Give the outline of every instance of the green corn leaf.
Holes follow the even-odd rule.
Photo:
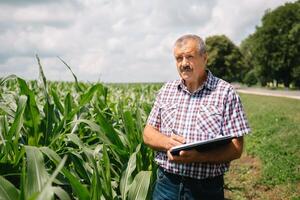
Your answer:
[[[107,153],[107,149],[106,145],[103,145],[102,153],[103,155],[103,167],[100,167],[100,172],[102,179],[102,188],[103,194],[106,200],[107,199],[113,199],[113,193],[111,183],[111,176],[110,172],[111,168],[110,164],[110,160]]]
[[[61,160],[60,156],[53,150],[48,147],[41,147],[38,149],[40,149],[42,153],[43,153],[51,160],[55,163],[56,163],[56,164],[60,162]]]
[[[29,146],[25,146],[26,153],[27,159],[27,173],[25,190],[26,192],[27,198],[31,197],[41,191],[46,183],[49,177],[49,176],[45,168],[44,163],[43,155],[39,149],[35,147]]]
[[[125,133],[124,133],[119,129],[114,130],[116,131],[119,136],[119,137],[121,141],[124,145],[125,146],[129,148],[131,144],[131,141],[130,140]]]
[[[136,167],[136,155],[139,151],[140,149],[140,145],[138,145],[135,152],[131,155],[129,161],[128,161],[126,170],[122,173],[122,176],[120,182],[120,190],[121,196],[123,200],[126,200],[128,191],[129,191],[130,186],[132,182],[132,174]]]
[[[82,123],[80,122],[87,124],[91,130],[96,132],[97,134],[98,132],[98,135],[101,141],[105,143],[105,144],[112,145],[113,145],[112,140],[102,131],[101,127],[94,122],[90,120],[82,119],[78,119],[80,120],[75,120],[71,122],[74,123]]]
[[[7,117],[5,114],[4,116],[0,116],[0,140],[1,138],[0,142],[1,146],[3,144],[5,147],[6,140],[8,133],[9,129],[8,124]]]
[[[36,58],[38,62],[39,68],[40,78],[42,79],[42,83],[44,95],[45,96],[46,104],[47,105],[49,106],[51,104],[51,100],[49,95],[48,92],[48,87],[46,78],[44,74],[42,66],[39,58],[37,54],[36,57]]]
[[[13,149],[14,153],[17,154],[19,150],[18,149],[19,143],[20,131],[23,125],[23,115],[25,110],[27,99],[27,97],[23,95],[21,95],[19,99],[18,104],[17,110],[15,115],[13,124],[12,125],[9,130],[8,135],[8,141],[12,141],[13,136],[14,137],[13,144],[14,142]]]
[[[52,94],[55,106],[56,106],[61,114],[62,116],[64,113],[64,108],[62,102],[61,102],[57,93],[56,90],[52,89],[51,91],[51,95]]]
[[[14,111],[14,110],[7,105],[3,103],[0,102],[0,112],[1,110],[9,116],[12,117],[14,117],[15,112]]]
[[[124,145],[121,140],[118,134],[114,129],[114,128],[110,122],[105,117],[101,111],[100,110],[97,114],[96,121],[97,119],[97,123],[99,123],[101,132],[105,134],[110,140],[113,144],[114,144],[120,149],[124,149]]]
[[[19,192],[17,188],[7,180],[1,176],[0,177],[0,199],[3,200],[17,200],[19,197]]]
[[[84,185],[79,182],[78,178],[73,175],[66,167],[62,168],[62,174],[67,177],[72,188],[75,194],[77,194],[80,200],[89,200],[90,198],[89,192],[88,191]],[[47,147],[41,147],[40,150],[51,160],[56,164],[60,162],[61,162],[61,158],[51,149]]]
[[[18,104],[17,110],[14,117],[14,121],[8,133],[8,140],[11,140],[13,136],[20,138],[19,137],[19,132],[23,124],[23,114],[25,110],[27,99],[27,97],[25,95],[21,95],[19,99]]]
[[[69,69],[73,76],[75,80],[75,83],[76,89],[78,92],[82,92],[83,90],[80,86],[78,82],[78,80],[76,76],[73,72],[71,68],[62,58],[58,57],[61,61],[61,63],[62,61],[64,65]]]
[[[47,102],[49,100],[48,97],[48,93],[47,88],[48,90],[47,85],[47,81],[43,71],[41,63],[39,58],[37,54],[36,53],[36,58],[39,66],[39,70],[40,76],[42,80],[44,92]]]
[[[31,126],[32,131],[29,131],[30,134],[31,135],[29,136],[33,138],[29,141],[33,144],[31,145],[37,145],[40,137],[39,134],[39,127],[41,119],[39,110],[37,104],[36,105],[35,95],[33,91],[29,89],[28,85],[26,83],[24,79],[18,78],[18,82],[20,87],[21,93],[22,94],[26,95],[28,99],[27,102],[27,104],[25,112],[25,119],[32,122],[30,128]]]
[[[65,98],[64,103],[64,115],[65,119],[69,119],[67,117],[69,116],[69,112],[70,114],[72,110],[72,105],[73,105],[72,101],[72,97],[71,97],[70,93],[68,93]]]
[[[49,138],[53,137],[52,133],[53,129],[53,127],[55,120],[54,105],[49,103],[47,103],[44,105],[44,109],[43,109],[45,114],[45,118],[43,118],[42,123],[43,126],[41,130],[44,134],[43,133],[44,140],[44,144],[48,144],[49,142]]]
[[[82,95],[81,95],[79,103],[80,106],[82,106],[89,102],[97,91],[101,90],[102,86],[103,85],[97,84],[95,85],[94,85],[86,92]]]
[[[93,168],[93,173],[92,178],[90,192],[91,190],[91,199],[94,200],[101,200],[102,192],[102,187],[98,187],[101,185],[103,185],[103,183],[100,179],[99,168],[96,161],[94,157],[96,157],[95,153],[97,153],[98,154],[100,150],[99,147],[101,146],[98,146],[93,153],[91,150],[86,148],[87,147],[83,148],[83,150],[88,159],[90,163],[92,163],[94,170]]]
[[[139,134],[143,133],[144,126],[142,118],[141,110],[140,105],[137,105],[136,114],[136,122],[137,134]],[[138,141],[141,142],[143,141]]]
[[[45,98],[46,102],[44,106],[44,109],[45,117],[43,120],[43,124],[44,130],[42,130],[44,134],[43,133],[44,140],[44,144],[48,144],[48,140],[52,133],[52,131],[54,119],[55,114],[54,113],[54,107],[51,102],[52,102],[48,92],[48,87],[46,78],[44,74],[42,66],[39,58],[37,54],[36,57],[39,67],[39,71],[40,77],[42,81],[43,91]]]
[[[89,175],[87,171],[88,171],[86,164],[85,166],[85,162],[82,157],[82,156],[74,152],[72,152],[70,158],[71,159],[74,166],[75,171],[77,172],[80,177],[80,178],[84,179],[87,183],[88,184],[90,184],[90,179]]]
[[[72,133],[70,134],[68,134],[66,135],[68,139],[78,146],[78,147],[82,149],[84,145],[83,143],[78,136]]]
[[[8,75],[8,76],[1,78],[0,79],[0,85],[2,85],[7,81],[12,79],[16,79],[18,77],[15,75]]]
[[[149,187],[151,178],[151,171],[140,171],[135,177],[131,186],[128,193],[128,199],[131,200],[135,200],[146,199],[148,192]]]
[[[24,155],[22,162],[21,176],[20,187],[20,193],[19,200],[23,200],[25,199],[26,181],[26,159]],[[22,147],[22,151],[24,151],[24,147]]]
[[[130,111],[125,111],[122,115],[124,127],[125,127],[125,131],[127,136],[131,142],[131,148],[133,151],[138,142],[137,141],[138,138],[136,132],[134,120]]]
[[[55,178],[64,166],[65,162],[66,162],[67,156],[64,156],[64,157],[58,165],[57,167],[51,176],[47,181],[47,182],[37,197],[37,200],[50,200],[52,199],[54,194],[54,190],[52,186],[52,182],[53,182]],[[59,190],[59,191],[61,195],[61,190]]]
[[[54,193],[58,196],[60,200],[71,200],[70,197],[67,192],[62,189],[63,188],[57,187],[52,187]]]
[[[25,153],[25,149],[22,147],[20,150],[19,148],[17,149],[15,149],[15,156],[14,165],[15,166],[19,165],[20,160],[24,157]],[[16,145],[15,145],[15,148],[18,146]]]
[[[97,176],[95,172],[94,172],[92,176],[91,189],[90,194],[91,192],[91,200],[100,200],[101,198],[102,193],[101,195],[102,188],[100,187],[99,186],[100,182],[101,184],[100,179],[98,174],[98,178]]]

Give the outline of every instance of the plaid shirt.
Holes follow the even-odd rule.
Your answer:
[[[214,138],[219,135],[223,135],[242,136],[250,132],[250,129],[239,97],[230,84],[212,75],[211,71],[207,71],[208,75],[206,82],[199,89],[192,93],[188,91],[182,80],[178,80],[166,83],[160,90],[156,98],[154,105],[148,118],[147,124],[153,126],[165,135],[170,136],[172,132],[183,136],[188,143]],[[184,176],[200,179],[222,175],[229,169],[229,163],[216,164],[202,163],[181,164],[168,161],[166,152],[157,151],[155,158],[157,164],[162,167],[168,172]]]

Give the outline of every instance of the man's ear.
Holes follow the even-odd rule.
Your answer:
[[[205,64],[206,65],[208,61],[208,54],[206,53],[204,53],[203,56]]]

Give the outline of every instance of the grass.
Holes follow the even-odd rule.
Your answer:
[[[272,185],[281,184],[289,182],[295,183],[300,180],[299,165],[300,167],[300,150],[299,146],[300,142],[300,101],[291,99],[283,98],[271,97],[252,95],[246,95],[242,94],[241,96],[252,130],[252,134],[247,137],[246,152],[252,155],[258,156],[262,160],[263,166],[263,177],[262,181],[267,184]]]
[[[300,150],[299,146],[300,142],[300,101],[292,99],[275,97],[241,94],[241,98],[252,130],[252,133],[246,137],[245,154],[243,158],[233,162],[233,167],[227,176],[230,186],[239,188],[230,196],[234,199],[242,199],[246,196],[250,199],[300,199],[299,189],[300,185]]]

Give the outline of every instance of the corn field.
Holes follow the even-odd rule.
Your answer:
[[[38,57],[37,58],[40,72],[39,81],[26,81],[19,77],[12,75],[0,79],[0,199],[7,200],[17,200],[78,199],[82,200],[89,199],[97,200],[104,199],[124,200],[129,199],[150,199],[153,183],[155,179],[156,166],[153,160],[153,152],[142,143],[142,132],[156,93],[160,85],[147,84],[125,85],[104,85],[100,83],[85,83],[79,82],[69,66],[62,60],[74,77],[75,82],[51,82],[47,81]]]

